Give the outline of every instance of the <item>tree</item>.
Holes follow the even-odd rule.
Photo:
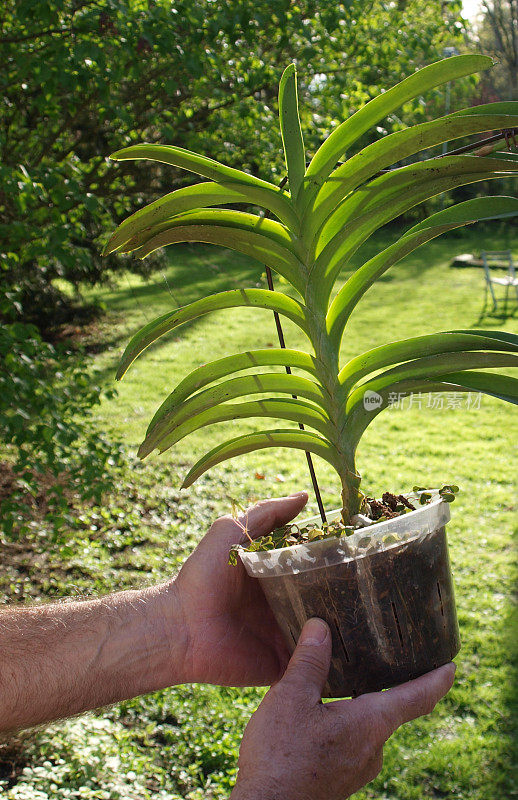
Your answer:
[[[5,0],[0,18],[1,89],[4,106],[0,123],[0,258],[9,297],[3,299],[3,313],[24,306],[25,314],[40,319],[47,308],[47,323],[56,317],[55,277],[65,278],[77,289],[83,282],[98,283],[120,266],[120,260],[101,260],[102,235],[130,210],[120,198],[133,196],[141,206],[168,187],[175,188],[185,180],[178,171],[144,165],[116,167],[107,158],[112,150],[136,141],[169,143],[198,150],[259,175],[282,173],[281,143],[271,122],[276,109],[275,88],[285,63],[295,59],[299,68],[304,126],[310,153],[336,120],[346,117],[382,88],[441,56],[443,45],[455,43],[461,33],[460,2],[410,0],[397,4],[356,0],[339,3],[329,0],[178,0],[173,4],[164,0]],[[388,119],[383,129],[389,131],[429,114],[423,100]]]
[[[518,100],[518,0],[482,0],[483,17],[477,32],[482,51],[496,57],[499,63],[491,73],[490,80],[485,82],[486,86],[491,85],[496,96],[505,99]]]

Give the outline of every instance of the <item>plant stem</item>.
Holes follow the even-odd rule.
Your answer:
[[[309,451],[305,451],[309,471],[322,523],[327,521],[320,491],[318,484],[311,454]],[[285,341],[280,318],[278,312],[274,311],[274,316],[280,347],[284,350],[286,347]],[[266,265],[266,272],[268,288],[273,291],[274,287],[272,273],[270,267]],[[290,366],[286,365],[285,369],[287,374],[292,374]],[[298,423],[299,430],[305,430],[303,423]],[[294,394],[292,399],[297,399]]]
[[[327,395],[326,409],[335,432],[331,442],[336,451],[338,464],[335,468],[342,486],[342,517],[344,524],[348,524],[350,518],[360,511],[363,495],[359,490],[361,479],[355,468],[354,453],[350,443],[344,436],[344,401],[338,380],[339,366],[339,355],[338,346],[334,345],[325,334],[326,327],[324,310],[318,308],[318,302],[309,289],[304,296],[310,328],[310,337],[318,360],[323,367],[319,380]]]
[[[359,489],[361,479],[359,474],[345,467],[345,472],[341,472],[340,476],[342,485],[342,490],[341,494],[342,500],[342,520],[345,526],[349,524],[351,517],[360,512],[364,495]]]

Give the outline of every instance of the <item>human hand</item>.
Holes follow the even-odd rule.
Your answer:
[[[432,711],[436,704],[450,689],[454,679],[455,667],[449,664],[414,680],[383,692],[366,694],[354,699],[321,704],[321,695],[328,673],[331,656],[331,634],[324,621],[312,619],[307,622],[283,678],[270,689],[247,725],[240,749],[238,778],[230,800],[344,800],[378,775],[382,768],[383,746],[392,733],[402,724]]]
[[[250,685],[269,685],[280,678],[289,660],[289,653],[283,637],[257,580],[249,577],[240,561],[234,566],[227,564],[231,545],[247,541],[245,529],[251,538],[257,538],[288,522],[299,513],[307,501],[307,493],[301,492],[289,497],[262,501],[237,518],[226,516],[215,521],[196,549],[184,564],[174,583],[174,587],[185,634],[185,656],[182,674],[184,682],[197,682],[239,686]]]

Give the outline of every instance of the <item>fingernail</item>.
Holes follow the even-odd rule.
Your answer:
[[[288,496],[291,498],[298,498],[306,495],[308,493],[305,491],[299,491]]]
[[[299,642],[306,645],[321,645],[326,639],[329,630],[327,624],[319,618],[312,618],[306,622],[300,637]]]

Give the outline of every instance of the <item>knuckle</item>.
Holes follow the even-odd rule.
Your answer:
[[[281,685],[281,691],[286,692],[290,699],[290,703],[294,706],[305,706],[308,694],[307,687],[307,682],[303,676],[294,674],[291,674],[286,676]]]
[[[314,651],[317,649],[312,646],[309,648],[304,648],[299,656],[298,660],[298,664],[303,667],[310,669],[317,670],[315,669],[322,670],[322,659],[318,653]]]
[[[392,732],[383,721],[379,720],[373,725],[372,740],[375,747],[377,747],[384,744],[390,736]]]
[[[262,519],[261,520],[261,527],[264,526],[270,528],[274,527],[275,519],[275,512],[272,506],[272,501],[267,499],[265,500],[261,500],[251,508],[247,510],[249,511],[259,509],[261,512]]]
[[[275,709],[275,717],[278,719],[290,719],[295,729],[300,724],[306,725],[307,719],[307,707],[305,686],[304,682],[294,679],[292,680],[284,680],[275,685],[270,691],[272,700],[272,705]]]
[[[366,768],[382,747],[386,740],[381,729],[373,719],[369,718],[363,718],[357,721],[356,729],[357,735],[352,739],[357,756],[359,764]]]
[[[293,696],[295,695],[302,697],[307,683],[305,677],[298,672],[288,667],[284,677],[277,685],[279,693],[287,691]]]
[[[289,675],[293,673],[298,675],[300,672],[304,673],[304,677],[309,673],[316,673],[320,674],[323,670],[324,665],[321,657],[319,653],[315,652],[316,648],[313,647],[305,648],[303,650],[303,646],[299,646],[299,652],[296,658],[289,667],[287,672]]]
[[[259,510],[268,517],[271,512],[271,501],[267,499],[262,499],[251,505],[242,513],[241,518],[246,522],[250,514],[255,511]]]

